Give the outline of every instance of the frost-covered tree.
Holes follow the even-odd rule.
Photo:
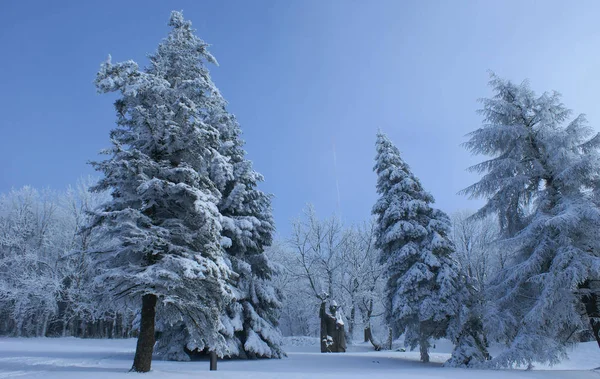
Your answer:
[[[317,336],[318,332],[319,320],[314,295],[306,282],[301,279],[299,267],[296,252],[292,249],[283,241],[276,241],[266,249],[266,253],[277,270],[277,274],[273,279],[273,284],[282,295],[282,305],[280,319],[280,328],[283,335],[290,336]]]
[[[235,301],[227,310],[223,323],[227,326],[226,335],[234,355],[251,358],[264,357],[280,358],[284,354],[281,348],[281,334],[278,327],[281,304],[281,295],[271,283],[275,270],[264,251],[272,242],[272,236],[275,229],[271,205],[271,197],[257,188],[264,177],[253,169],[252,162],[247,159],[240,127],[234,116],[226,112],[224,103],[222,108],[213,113],[212,123],[219,129],[221,142],[220,152],[223,157],[227,158],[233,173],[224,181],[216,182],[222,194],[218,207],[223,219],[223,245],[231,263],[232,270],[237,276],[235,284]],[[217,178],[224,177],[218,171],[212,175]]]
[[[484,313],[488,301],[492,301],[487,295],[487,286],[491,277],[496,274],[504,266],[506,259],[506,253],[498,248],[497,240],[499,235],[496,217],[491,216],[480,218],[471,217],[472,213],[463,211],[456,213],[452,216],[452,229],[451,238],[455,247],[455,256],[459,266],[460,280],[459,302],[461,306],[459,314],[460,328],[455,340],[455,348],[451,358],[445,365],[457,367],[473,366],[489,359],[488,343],[483,326]]]
[[[28,186],[18,190],[13,190],[9,194],[0,196],[0,310],[3,322],[1,328],[7,331],[12,329],[14,336],[45,336],[49,321],[56,317],[58,313],[57,300],[60,294],[62,277],[59,259],[67,254],[69,240],[62,234],[69,232],[61,228],[61,219],[55,193],[47,190],[40,192]]]
[[[222,227],[218,206],[222,195],[210,177],[213,162],[225,162],[220,157],[219,131],[206,121],[214,108],[214,99],[219,96],[204,63],[217,63],[207,49],[207,44],[195,36],[190,22],[185,20],[180,12],[172,12],[169,23],[171,31],[150,57],[150,66],[142,71],[133,60],[115,64],[109,60],[102,64],[95,83],[100,93],[117,92],[122,96],[114,103],[117,113],[117,127],[111,131],[112,148],[105,151],[111,158],[92,164],[105,175],[95,189],[112,191],[112,200],[96,215],[95,223],[104,225],[110,235],[122,241],[119,247],[106,252],[104,280],[111,284],[118,295],[142,299],[140,330],[132,371],[149,372],[154,343],[156,309],[158,303],[161,322],[170,325],[192,325],[185,346],[191,350],[207,347],[222,355],[226,353],[223,336],[218,332],[222,328],[221,315],[231,293],[226,281],[229,277],[229,269],[220,244]]]
[[[452,320],[457,312],[457,284],[458,274],[456,265],[452,259],[453,245],[449,238],[450,228],[450,221],[447,215],[431,206],[434,201],[433,197],[424,190],[419,180],[414,176],[409,167],[402,159],[399,151],[385,135],[379,132],[377,136],[376,149],[376,163],[373,170],[377,173],[377,191],[380,196],[373,208],[372,212],[377,218],[377,246],[381,251],[381,259],[386,268],[387,280],[386,288],[389,312],[388,319],[398,332],[405,332],[405,344],[413,348],[420,346],[421,360],[425,362],[429,360],[428,350],[430,345],[430,339],[447,336],[451,330]]]
[[[0,196],[0,334],[20,336],[49,336],[110,337],[126,336],[131,330],[132,313],[126,308],[116,306],[104,289],[103,283],[94,281],[97,273],[93,251],[108,248],[111,244],[100,228],[83,229],[90,217],[89,212],[107,199],[107,193],[90,193],[88,189],[93,180],[80,180],[76,187],[69,187],[66,193],[25,187]]]
[[[376,226],[373,219],[361,225],[347,228],[345,241],[341,253],[342,267],[339,273],[339,286],[341,290],[341,297],[347,321],[347,331],[350,338],[354,337],[356,326],[361,323],[363,327],[362,332],[363,341],[372,343],[376,350],[384,348],[383,344],[374,338],[373,327],[373,319],[383,311],[384,304],[382,297],[384,280],[383,275],[383,267],[379,260],[379,252],[375,247],[375,234]]]
[[[244,142],[241,137],[241,129],[235,117],[225,110],[225,101],[219,97],[215,97],[213,107],[206,122],[215,127],[220,137],[219,155],[213,160],[210,175],[222,196],[218,204],[218,209],[221,215],[222,231],[221,243],[233,273],[232,286],[234,301],[226,307],[222,318],[223,325],[221,332],[226,341],[227,356],[243,358],[279,358],[283,356],[281,334],[278,327],[281,305],[281,294],[271,283],[274,269],[263,249],[272,243],[274,228],[271,206],[271,197],[256,188],[264,178],[252,168],[252,163],[245,158]],[[167,328],[163,333],[156,349],[165,358],[179,360],[188,360],[189,356],[184,347],[187,333],[185,326],[181,325],[175,328]]]
[[[497,214],[503,234],[502,248],[513,253],[513,260],[489,285],[489,295],[494,300],[485,317],[488,335],[495,339],[506,343],[507,349],[490,361],[493,366],[502,367],[518,364],[529,365],[534,361],[554,363],[565,356],[566,348],[575,341],[579,333],[591,327],[600,343],[597,302],[599,293],[597,284],[600,280],[600,211],[598,207],[598,192],[600,176],[600,139],[588,125],[582,114],[568,122],[572,112],[560,102],[560,95],[555,92],[537,96],[526,81],[518,85],[492,75],[490,84],[494,91],[492,98],[482,100],[484,125],[471,133],[466,146],[473,154],[488,155],[489,159],[470,168],[483,175],[480,181],[464,190],[467,195],[486,198],[487,202],[475,216]]]

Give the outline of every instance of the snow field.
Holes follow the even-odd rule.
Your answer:
[[[517,370],[471,370],[442,367],[442,362],[449,358],[449,344],[445,341],[439,341],[431,352],[432,364],[419,363],[419,352],[373,351],[368,344],[360,344],[349,347],[349,352],[342,354],[322,354],[318,352],[317,338],[295,337],[285,339],[289,358],[265,360],[241,360],[219,361],[217,372],[208,371],[208,361],[183,362],[153,361],[153,371],[147,374],[129,373],[135,348],[136,339],[116,340],[61,338],[0,338],[0,378],[16,378],[71,379],[80,378],[101,379],[125,378],[140,375],[150,378],[172,379],[213,378],[231,379],[248,378],[274,379],[319,378],[382,378],[423,379],[444,378],[457,379],[542,378],[546,379],[561,378],[571,379],[600,378],[600,373],[590,370],[598,366],[598,346],[594,343],[580,344],[571,354],[571,359],[554,367],[536,366],[533,371]]]

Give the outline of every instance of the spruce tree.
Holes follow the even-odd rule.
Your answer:
[[[244,143],[241,137],[241,129],[235,117],[226,111],[224,99],[219,98],[207,121],[219,131],[220,141],[219,156],[212,166],[211,177],[222,195],[218,208],[222,218],[222,245],[233,274],[230,284],[233,293],[234,301],[227,306],[221,318],[223,326],[221,332],[225,340],[224,355],[241,358],[281,358],[284,354],[281,348],[282,339],[278,326],[278,322],[281,305],[281,294],[272,285],[271,280],[275,272],[264,251],[265,247],[271,245],[274,228],[270,196],[257,189],[258,184],[264,178],[253,169],[251,162],[245,158]],[[187,343],[189,336],[187,329],[195,327],[192,325],[179,325],[171,328],[165,328],[156,349],[163,358],[175,360],[189,360],[190,350]],[[196,346],[198,352],[207,352],[206,347]]]
[[[180,322],[196,327],[189,330],[188,346],[205,345],[218,349],[223,343],[220,317],[231,292],[226,282],[230,272],[220,244],[222,226],[218,206],[222,196],[209,176],[213,162],[225,162],[219,159],[219,131],[205,121],[213,110],[214,100],[219,95],[211,80],[205,62],[216,63],[204,42],[194,35],[190,22],[185,20],[180,12],[172,12],[169,23],[171,31],[150,57],[150,66],[142,71],[133,60],[115,64],[109,60],[102,65],[95,82],[100,93],[119,92],[121,97],[114,103],[117,113],[117,127],[110,132],[113,147],[103,152],[111,156],[106,161],[92,163],[104,176],[95,189],[112,191],[112,198],[95,217],[95,222],[104,224],[110,234],[121,242],[118,248],[105,253],[103,280],[109,283],[117,296],[142,300],[140,331],[132,370],[142,372],[150,371],[154,342],[156,307],[162,322],[173,324]]]
[[[228,309],[225,324],[231,325],[225,334],[238,351],[237,356],[245,358],[279,358],[284,354],[281,348],[281,335],[277,325],[281,307],[281,295],[270,282],[275,271],[264,251],[265,247],[271,246],[274,229],[274,221],[272,216],[271,197],[256,188],[264,178],[253,169],[251,162],[245,158],[246,153],[243,148],[244,142],[241,137],[241,131],[237,119],[223,110],[215,113],[214,123],[220,132],[221,140],[221,154],[228,158],[233,170],[232,178],[222,183],[219,189],[223,195],[218,209],[223,217],[223,245],[231,263],[232,271],[238,275],[235,284],[236,301]]]
[[[388,303],[388,320],[398,332],[405,332],[405,344],[411,348],[420,345],[421,359],[424,363],[429,360],[428,350],[431,338],[441,338],[453,333],[454,318],[457,314],[457,283],[458,275],[456,265],[452,259],[453,245],[449,238],[450,226],[450,219],[445,213],[432,207],[433,197],[424,190],[419,180],[414,176],[409,167],[402,159],[399,151],[385,135],[379,132],[377,136],[376,149],[376,162],[374,170],[377,174],[377,191],[380,196],[373,208],[372,212],[376,217],[376,245],[381,251],[381,261],[385,265],[387,274],[386,295]]]
[[[492,75],[490,84],[495,93],[493,98],[482,99],[484,125],[470,134],[466,147],[475,154],[488,155],[490,159],[470,168],[484,175],[479,181],[463,191],[467,194],[488,199],[477,216],[493,213],[498,215],[503,233],[502,248],[512,253],[512,263],[491,282],[489,295],[494,305],[485,316],[488,334],[496,340],[506,343],[506,349],[491,361],[492,366],[505,367],[517,364],[528,365],[535,361],[555,363],[566,356],[566,347],[577,341],[577,332],[591,328],[600,344],[597,302],[599,291],[596,285],[600,279],[600,210],[598,206],[598,192],[600,181],[600,135],[594,134],[582,114],[568,122],[572,112],[560,102],[560,95],[555,92],[536,96],[526,81],[518,85]]]

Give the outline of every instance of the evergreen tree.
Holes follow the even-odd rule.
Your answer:
[[[534,361],[555,363],[565,356],[566,347],[575,342],[578,332],[590,325],[600,344],[597,301],[598,289],[594,284],[600,279],[600,211],[598,207],[598,192],[600,176],[600,139],[587,124],[582,114],[566,125],[571,113],[561,102],[558,93],[544,93],[538,98],[526,82],[516,85],[492,75],[490,84],[495,93],[493,98],[483,100],[484,126],[471,133],[466,148],[475,153],[492,157],[470,169],[485,175],[479,181],[463,191],[470,196],[487,198],[487,202],[478,212],[478,216],[494,213],[498,215],[503,233],[502,247],[512,253],[512,263],[491,282],[489,295],[493,302],[485,317],[488,335],[507,344],[507,349],[491,361],[492,366],[503,367],[519,364],[529,365]]]
[[[451,335],[455,328],[453,319],[457,314],[457,268],[451,257],[453,245],[449,239],[450,221],[447,215],[431,206],[434,201],[433,197],[423,189],[421,183],[412,173],[409,167],[402,159],[399,151],[385,135],[380,132],[377,136],[376,148],[377,152],[375,170],[378,176],[377,191],[380,196],[372,211],[377,218],[376,227],[377,248],[381,249],[381,259],[386,268],[387,278],[388,320],[398,332],[405,332],[405,344],[413,348],[420,346],[421,360],[425,362],[429,360],[428,350],[431,338],[439,338]]]
[[[237,301],[228,308],[225,324],[231,325],[225,333],[231,345],[235,345],[238,351],[236,355],[244,358],[269,357],[279,358],[284,354],[281,348],[281,336],[278,326],[281,305],[281,295],[270,282],[275,271],[264,251],[265,247],[271,246],[274,229],[270,196],[257,189],[258,184],[264,178],[253,169],[251,162],[245,158],[240,128],[236,119],[225,111],[223,106],[223,110],[215,113],[214,122],[221,135],[221,154],[228,158],[233,170],[232,178],[222,183],[219,188],[223,195],[218,209],[223,217],[223,244],[231,263],[231,268],[238,276],[235,284]]]
[[[219,162],[219,131],[205,121],[213,110],[214,98],[219,95],[210,78],[205,62],[216,63],[204,42],[194,35],[190,22],[184,20],[181,12],[172,12],[169,24],[172,28],[167,38],[160,43],[156,52],[150,56],[150,66],[142,71],[134,61],[112,64],[110,59],[101,66],[95,83],[100,93],[118,92],[122,95],[115,103],[118,127],[111,131],[112,148],[104,152],[111,157],[103,162],[93,163],[95,168],[105,174],[95,189],[112,191],[112,200],[96,215],[95,222],[104,224],[112,235],[122,242],[119,247],[106,253],[104,281],[111,283],[117,295],[142,299],[140,332],[132,371],[149,372],[154,343],[155,316],[158,303],[161,321],[170,324],[182,323],[196,326],[188,329],[187,347],[207,346],[223,354],[224,341],[219,331],[222,327],[220,317],[231,292],[226,282],[230,272],[220,246],[221,232],[221,218],[218,210],[221,194],[209,177],[212,163]]]
[[[239,125],[235,117],[225,110],[225,101],[218,97],[207,121],[219,131],[220,141],[219,155],[212,165],[211,177],[222,195],[218,208],[222,218],[222,245],[234,276],[230,283],[235,301],[228,305],[222,317],[223,327],[220,332],[226,340],[225,355],[243,358],[279,358],[283,356],[281,335],[277,325],[281,306],[281,295],[270,282],[275,270],[264,252],[264,248],[272,243],[272,236],[274,229],[271,206],[271,197],[257,189],[257,184],[264,179],[260,174],[253,170],[251,162],[246,159]],[[163,358],[176,360],[189,360],[190,350],[186,351],[188,334],[187,329],[194,325],[179,325],[174,328],[166,328],[158,343],[157,350]],[[199,352],[206,352],[204,348],[198,347]]]

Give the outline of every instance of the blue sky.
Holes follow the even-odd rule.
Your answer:
[[[478,178],[464,170],[479,160],[460,147],[466,133],[480,126],[477,98],[489,96],[487,69],[517,82],[529,77],[533,88],[539,91],[555,89],[563,93],[564,103],[576,112],[586,113],[592,126],[600,125],[597,91],[600,87],[600,28],[597,21],[600,1],[399,1],[303,0],[241,1],[58,1],[4,0],[0,4],[0,193],[25,185],[63,189],[83,175],[96,174],[85,162],[98,158],[97,151],[109,146],[108,132],[114,125],[113,96],[97,95],[92,82],[99,65],[110,52],[114,61],[132,59],[144,65],[147,57],[166,34],[170,10],[183,10],[221,64],[210,72],[241,123],[249,156],[266,179],[262,188],[275,195],[274,205],[277,228],[284,237],[290,231],[289,223],[309,201],[323,217],[337,211],[347,223],[367,219],[376,196],[373,166],[375,134],[380,127],[398,146],[409,165],[436,199],[438,207],[449,212],[482,204],[455,194]],[[338,207],[336,176],[339,181],[340,202]],[[334,165],[334,145],[338,167]]]

